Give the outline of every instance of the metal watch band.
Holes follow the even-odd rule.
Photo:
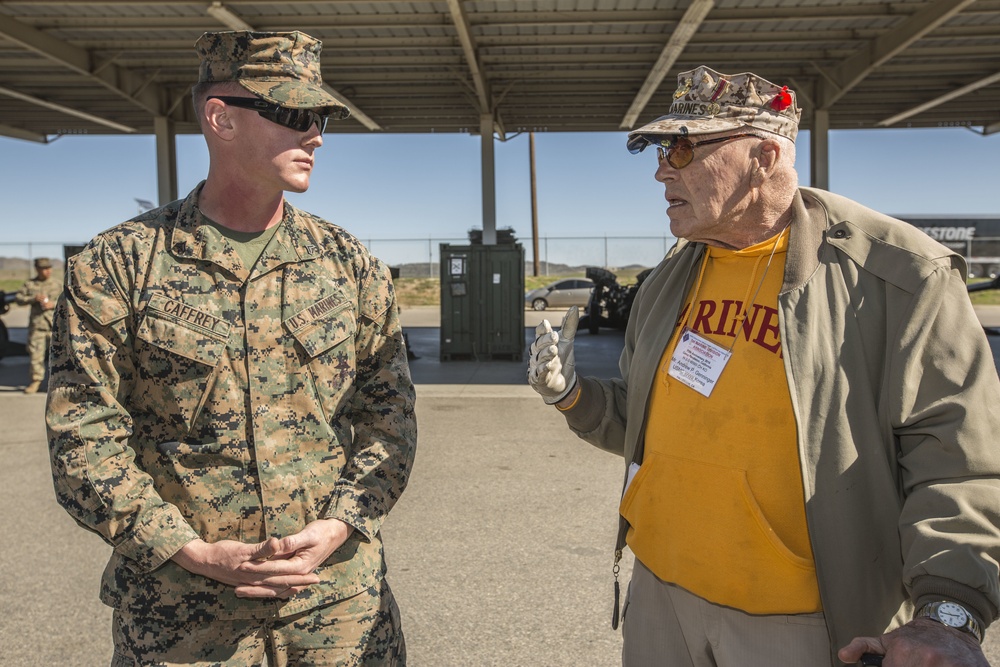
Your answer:
[[[916,613],[915,618],[923,617],[930,618],[944,625],[967,633],[975,637],[978,642],[982,644],[983,633],[982,628],[972,613],[962,604],[950,601],[937,601],[925,605]],[[965,616],[965,622],[961,625],[955,625],[944,620],[939,612],[942,606],[949,606],[961,611]]]

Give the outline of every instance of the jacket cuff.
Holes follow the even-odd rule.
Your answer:
[[[606,403],[603,389],[597,381],[588,377],[584,378],[577,375],[580,389],[580,395],[573,407],[559,411],[565,416],[570,427],[577,431],[586,433],[598,428],[604,415]]]
[[[997,616],[997,610],[989,600],[982,592],[959,583],[940,577],[926,575],[914,579],[912,586],[912,597],[917,611],[927,604],[939,601],[952,601],[960,604],[969,610],[985,631]]]
[[[126,563],[131,570],[140,573],[150,572],[161,566],[189,542],[200,538],[199,534],[188,524],[177,508],[171,505],[166,505],[152,512],[152,516],[134,528],[130,538],[115,547],[115,551],[126,559]]]
[[[366,541],[371,542],[378,533],[382,519],[374,517],[382,517],[386,515],[379,503],[372,500],[364,491],[351,486],[342,486],[337,491],[326,511],[322,514],[321,519],[337,519],[351,526]]]

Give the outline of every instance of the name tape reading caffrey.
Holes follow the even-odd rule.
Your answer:
[[[198,326],[220,334],[227,334],[229,329],[229,323],[177,301],[164,298],[156,305],[157,309],[164,313]]]
[[[920,227],[919,229],[935,240],[940,241],[963,241],[974,240],[976,229],[975,227]]]

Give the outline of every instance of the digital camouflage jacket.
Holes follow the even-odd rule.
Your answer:
[[[380,581],[384,568],[379,527],[406,485],[416,446],[414,398],[389,270],[345,230],[286,204],[281,225],[251,271],[245,268],[235,250],[203,217],[197,207],[200,185],[187,198],[147,213],[99,235],[67,267],[67,290],[56,308],[47,421],[54,483],[59,503],[84,527],[97,533],[114,549],[102,582],[101,599],[108,605],[151,616],[238,618],[286,616],[356,594]],[[322,581],[286,601],[236,598],[233,587],[187,572],[169,559],[190,539],[256,541],[295,533],[319,518],[340,518],[356,530],[317,572]]]

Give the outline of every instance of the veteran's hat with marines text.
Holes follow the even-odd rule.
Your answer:
[[[288,32],[226,31],[204,33],[194,45],[200,59],[199,83],[236,81],[248,91],[274,104],[290,108],[329,109],[328,113],[345,119],[351,112],[340,102],[324,89],[320,67],[321,42],[300,31]]]
[[[686,136],[709,134],[750,127],[786,137],[794,141],[797,133],[801,110],[797,107],[795,93],[786,86],[780,86],[751,73],[722,74],[706,66],[680,73],[669,113],[629,133],[627,146],[631,153],[638,153],[649,145],[660,145],[666,137],[679,135]]]

